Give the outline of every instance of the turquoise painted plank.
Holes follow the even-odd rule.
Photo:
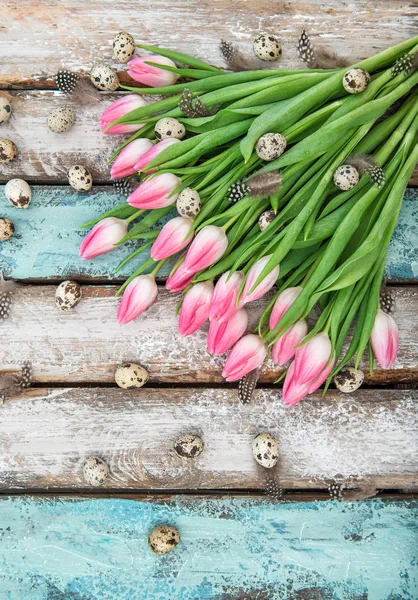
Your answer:
[[[19,210],[10,205],[4,197],[3,188],[0,186],[0,216],[6,216],[14,221],[17,234],[9,241],[0,243],[0,267],[8,277],[19,279],[66,278],[71,277],[82,278],[112,279],[117,265],[136,247],[134,241],[108,254],[89,261],[82,261],[78,255],[78,248],[86,230],[80,230],[80,225],[93,219],[121,202],[123,198],[111,187],[96,187],[88,195],[80,195],[69,187],[47,186],[34,186],[32,204],[28,210]],[[416,281],[418,277],[418,191],[410,188],[406,194],[403,208],[395,234],[390,247],[386,272],[388,279],[396,281]],[[135,258],[120,271],[119,276],[123,277],[131,274],[149,254],[147,249]],[[168,267],[160,272],[162,276],[167,275]]]
[[[333,502],[275,504],[253,499],[198,500],[179,497],[169,503],[152,503],[117,499],[77,500],[61,499],[36,501],[20,498],[0,500],[0,597],[4,600],[155,600],[259,599],[264,600],[416,600],[418,593],[417,503],[374,500],[352,504]],[[154,555],[147,545],[147,534],[156,524],[171,523],[179,529],[182,541],[173,552],[165,556]]]

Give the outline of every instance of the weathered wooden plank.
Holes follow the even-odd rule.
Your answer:
[[[266,429],[279,439],[280,459],[275,472],[284,488],[324,488],[330,479],[345,481],[348,487],[361,487],[368,481],[378,488],[410,490],[418,489],[418,460],[416,432],[418,421],[417,391],[363,390],[350,397],[332,391],[324,401],[319,394],[291,409],[282,404],[279,390],[259,390],[251,404],[244,406],[238,401],[236,390],[218,389],[145,389],[131,392],[110,388],[84,388],[66,389],[32,389],[1,407],[0,434],[0,489],[63,488],[87,488],[82,473],[83,460],[90,455],[99,455],[107,461],[112,472],[105,487],[123,489],[200,489],[263,488],[267,471],[256,463],[251,453],[251,442],[254,436]],[[173,449],[175,438],[184,433],[195,433],[202,437],[205,447],[201,455],[193,460],[178,458]]]
[[[403,0],[388,3],[382,0],[371,3],[364,0],[357,1],[355,5],[340,3],[336,5],[315,0],[310,2],[304,0],[276,3],[252,0],[232,3],[228,0],[205,3],[195,0],[187,2],[177,0],[168,4],[163,0],[156,0],[151,4],[142,4],[139,8],[136,0],[120,0],[117,5],[110,0],[71,0],[65,3],[42,2],[8,3],[2,12],[2,35],[0,41],[0,54],[9,58],[1,65],[0,86],[53,86],[52,77],[60,67],[87,72],[94,61],[104,60],[124,71],[124,67],[113,61],[111,43],[114,36],[119,30],[127,30],[133,34],[137,42],[167,46],[188,53],[215,64],[221,64],[218,46],[221,38],[239,42],[249,53],[254,36],[265,30],[276,33],[280,36],[283,48],[282,66],[297,67],[302,65],[296,56],[295,45],[302,28],[306,27],[322,44],[355,61],[368,56],[416,34],[417,14],[415,3]]]
[[[3,370],[17,370],[25,359],[32,363],[34,370],[34,380],[38,382],[113,382],[115,366],[122,361],[135,361],[145,365],[153,382],[222,382],[221,374],[224,357],[212,357],[206,349],[206,326],[187,339],[178,335],[175,311],[180,294],[171,294],[160,287],[158,302],[132,323],[122,326],[116,322],[116,313],[119,300],[113,297],[117,288],[111,286],[83,287],[83,300],[72,312],[57,311],[54,300],[55,286],[23,286],[16,294],[10,317],[1,324],[3,342],[0,346],[0,364]],[[400,346],[397,360],[392,369],[386,371],[377,367],[372,376],[366,376],[369,382],[386,383],[418,380],[418,337],[417,332],[418,288],[393,287],[392,291],[396,306],[393,313],[400,330]],[[249,304],[249,331],[255,326],[270,296],[265,300]],[[262,382],[274,382],[281,371],[268,360],[261,377]],[[363,369],[367,372],[368,368],[365,361]]]
[[[390,598],[415,598],[417,591],[416,503],[371,501],[349,505],[331,502],[279,505],[241,499],[200,502],[180,497],[168,504],[154,504],[121,500],[84,501],[61,499],[46,501],[7,499],[0,501],[0,520],[8,525],[7,532],[0,540],[2,570],[0,585],[4,598],[40,600],[63,598],[74,600],[96,597],[105,600],[128,597],[132,600],[147,600],[151,598],[186,600],[263,600],[289,600],[343,598],[347,600],[386,600]],[[147,543],[148,534],[155,525],[168,522],[174,524],[180,531],[181,541],[172,553],[164,557],[153,554]]]
[[[4,197],[4,188],[0,186],[0,216],[5,216],[13,220],[16,230],[16,236],[0,246],[0,267],[8,277],[19,279],[63,279],[71,277],[81,280],[112,280],[117,266],[135,247],[134,241],[113,252],[89,261],[82,261],[78,255],[78,249],[85,232],[80,226],[125,200],[113,187],[94,187],[89,194],[79,194],[70,187],[48,186],[33,186],[33,199],[29,210],[17,210]],[[418,277],[418,211],[417,207],[418,191],[410,188],[405,195],[404,203],[397,227],[389,249],[386,271],[386,276],[389,281],[416,281]],[[118,273],[118,277],[127,277],[144,260],[150,256],[147,249],[130,262]],[[161,276],[166,276],[171,268],[167,266],[160,271]]]
[[[19,149],[19,157],[10,164],[2,164],[0,170],[0,182],[6,182],[11,178],[18,176],[33,182],[67,183],[66,174],[69,167],[75,164],[84,164],[91,170],[96,184],[106,183],[110,182],[110,170],[108,160],[119,145],[125,141],[126,137],[101,134],[98,117],[117,97],[124,96],[126,91],[113,94],[103,93],[102,100],[98,105],[87,107],[74,106],[76,114],[75,124],[68,132],[61,134],[51,132],[47,126],[48,114],[55,108],[68,104],[68,97],[60,92],[48,91],[23,91],[6,93],[12,99],[13,113],[8,122],[1,126],[0,135],[13,140]],[[411,186],[418,183],[418,169],[411,180]],[[148,97],[151,102],[154,97]]]

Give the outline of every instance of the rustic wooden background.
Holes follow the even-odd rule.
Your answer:
[[[0,216],[8,216],[16,224],[16,237],[0,246],[0,271],[22,282],[11,315],[1,326],[0,371],[16,371],[29,359],[35,372],[33,388],[0,406],[0,597],[14,600],[168,599],[304,599],[385,600],[391,598],[412,600],[418,596],[414,491],[418,491],[417,460],[418,306],[418,196],[413,177],[388,257],[386,275],[396,303],[395,316],[402,333],[398,360],[390,372],[377,369],[358,392],[348,396],[332,390],[324,401],[318,394],[290,409],[283,406],[272,363],[265,367],[254,401],[246,407],[238,403],[235,385],[222,385],[220,360],[207,355],[204,332],[185,340],[177,335],[173,310],[178,299],[161,289],[159,302],[135,322],[120,328],[115,319],[116,308],[114,268],[128,250],[122,249],[94,261],[82,262],[78,257],[81,224],[124,199],[110,186],[108,158],[123,138],[101,135],[97,117],[121,92],[104,95],[100,107],[76,109],[76,125],[65,135],[52,134],[45,125],[48,112],[69,101],[54,87],[54,75],[60,67],[86,73],[94,61],[103,60],[119,69],[122,82],[129,79],[112,57],[111,40],[120,29],[130,31],[138,42],[164,45],[221,65],[217,44],[222,37],[249,49],[256,34],[267,29],[280,35],[283,47],[282,66],[299,67],[294,47],[302,26],[326,46],[356,61],[417,34],[418,4],[405,1],[346,2],[239,0],[186,1],[78,0],[58,1],[0,0],[0,93],[11,96],[14,112],[9,122],[0,127],[0,136],[13,138],[21,154],[16,162],[0,166],[0,183],[19,176],[32,184],[33,200],[27,212],[11,208],[0,187]],[[278,436],[281,454],[278,471],[285,494],[283,503],[275,504],[264,498],[265,474],[251,458],[251,438],[264,429]],[[168,557],[155,557],[146,547],[147,532],[156,524],[169,521],[179,527],[182,544]],[[125,360],[141,362],[151,374],[150,384],[139,392],[116,389],[113,376],[117,364]],[[60,313],[53,304],[56,283],[70,277],[83,283],[83,302],[70,314]],[[85,456],[97,453],[109,463],[112,474],[103,489],[87,489],[80,469]],[[65,169],[77,162],[85,163],[94,173],[95,185],[88,195],[78,195],[66,184]],[[197,432],[205,441],[205,451],[192,463],[173,453],[173,439],[185,432]],[[347,485],[346,503],[327,501],[327,484],[334,479]],[[250,317],[255,322],[262,306],[255,302]],[[376,493],[377,500],[352,502]]]

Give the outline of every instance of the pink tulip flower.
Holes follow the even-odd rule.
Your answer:
[[[272,359],[275,364],[281,366],[293,358],[296,352],[296,348],[307,334],[308,330],[308,326],[304,318],[292,325],[273,345],[272,350]]]
[[[323,370],[319,372],[317,376],[310,381],[302,384],[296,379],[294,371],[295,371],[295,361],[290,365],[284,383],[282,396],[283,402],[289,406],[295,405],[309,394],[317,390],[326,380],[334,367],[335,361],[335,355],[332,360]]]
[[[172,138],[168,138],[161,141],[152,146],[146,153],[140,156],[134,166],[135,172],[143,172],[149,174],[155,172],[153,171],[144,170],[146,166],[164,150],[168,147],[172,145],[180,142],[180,140]]]
[[[185,264],[185,269],[191,273],[195,273],[210,266],[219,260],[227,249],[228,244],[228,240],[224,230],[220,227],[209,225],[199,231],[192,243],[186,255]]]
[[[267,354],[267,350],[263,340],[260,336],[253,334],[248,334],[240,339],[234,346],[229,354],[223,369],[222,376],[229,382],[239,380],[251,371],[261,366]]]
[[[140,57],[136,57],[128,62],[128,73],[132,79],[145,85],[151,87],[159,87],[172,85],[178,80],[179,74],[146,64],[147,61],[172,67],[176,67],[175,63],[169,58],[158,55],[147,55]]]
[[[178,326],[179,332],[182,336],[186,337],[192,334],[199,329],[202,324],[208,319],[210,304],[213,292],[213,284],[208,281],[195,284],[186,294],[181,307]]]
[[[158,292],[158,288],[153,275],[140,275],[132,280],[128,285],[124,291],[117,315],[118,323],[125,324],[131,321],[137,317],[149,307],[155,301]]]
[[[194,233],[192,229],[193,221],[189,218],[179,216],[172,219],[164,226],[151,247],[151,255],[154,260],[157,261],[167,258],[177,253],[186,247],[191,241],[193,239]]]
[[[302,291],[303,287],[290,287],[280,293],[275,303],[270,316],[269,324],[270,330],[274,330],[277,324]]]
[[[176,270],[173,274],[169,276],[166,282],[166,289],[172,292],[179,292],[184,290],[191,282],[195,274],[186,270],[183,262]]]
[[[221,323],[227,320],[238,311],[237,303],[237,299],[240,288],[244,278],[244,274],[241,272],[235,272],[229,277],[231,271],[226,271],[216,283],[210,309],[209,317],[210,321],[214,320]]]
[[[125,221],[114,217],[109,217],[101,220],[94,226],[83,240],[80,246],[79,255],[84,260],[90,259],[115,249],[117,243],[121,241],[123,237],[127,234],[128,225]]]
[[[111,178],[116,179],[126,177],[138,172],[138,170],[135,165],[140,158],[142,156],[153,148],[153,143],[148,139],[145,138],[141,139],[136,139],[123,148],[115,160],[111,168]]]
[[[144,180],[130,195],[127,200],[130,205],[139,209],[155,209],[169,206],[176,202],[178,193],[173,194],[174,190],[181,184],[181,180],[173,174],[169,173],[165,173]]]
[[[241,309],[234,313],[229,319],[222,322],[211,320],[210,323],[207,341],[207,345],[209,352],[215,355],[220,355],[226,352],[239,340],[246,330],[248,322],[248,315],[246,309]]]
[[[259,299],[272,288],[278,278],[280,269],[279,266],[275,267],[257,286],[252,292],[251,290],[259,276],[270,259],[271,255],[267,255],[256,262],[250,270],[247,276],[244,289],[239,302],[240,307],[244,306],[247,303]]]
[[[384,369],[388,369],[394,364],[397,355],[399,340],[399,331],[396,322],[391,316],[379,309],[378,308],[370,338],[372,349],[379,363]]]
[[[299,384],[303,384],[313,380],[324,370],[329,362],[331,351],[331,342],[327,333],[323,332],[315,335],[306,343],[298,347],[295,354],[294,376]]]
[[[142,97],[136,94],[130,94],[115,101],[104,111],[100,117],[100,127],[102,132],[108,134],[120,134],[133,133],[142,128],[145,124],[121,124],[115,125],[106,131],[106,128],[113,122],[118,119],[123,117],[128,113],[136,109],[147,105],[147,104]]]

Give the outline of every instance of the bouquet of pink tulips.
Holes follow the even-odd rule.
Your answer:
[[[128,66],[131,77],[150,88],[129,88],[130,94],[110,105],[100,119],[105,134],[132,134],[116,155],[110,172],[113,178],[134,177],[135,186],[126,202],[98,218],[80,247],[81,258],[92,258],[133,239],[139,245],[127,260],[134,259],[144,247],[151,246],[150,257],[134,271],[118,292],[123,294],[117,318],[121,324],[135,319],[156,300],[158,293],[155,277],[167,260],[173,265],[165,286],[172,292],[185,292],[179,310],[179,333],[189,337],[209,319],[208,351],[218,356],[228,352],[223,371],[226,381],[235,381],[258,371],[269,353],[277,367],[286,366],[282,400],[291,406],[326,383],[326,390],[333,376],[352,359],[357,368],[367,346],[372,371],[375,357],[383,368],[390,368],[397,355],[398,331],[394,319],[380,309],[380,292],[387,249],[401,208],[404,191],[418,159],[418,38],[414,38],[351,67],[325,70],[255,70],[225,72],[192,57],[160,48],[140,46],[153,54],[131,60]],[[248,319],[245,306],[265,296],[275,286],[255,331],[247,332]],[[156,94],[168,96],[154,103],[145,103],[140,94]],[[318,319],[310,331],[306,319],[313,310]],[[178,215],[160,225],[177,204]],[[180,77],[189,79],[185,84],[176,82]]]

